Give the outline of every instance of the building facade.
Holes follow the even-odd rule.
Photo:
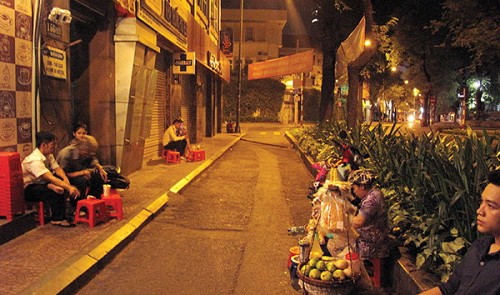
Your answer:
[[[5,131],[29,125],[30,138],[11,140],[12,135],[0,137],[0,150],[15,150],[21,153],[27,144],[33,144],[33,134],[39,130],[50,130],[58,136],[61,148],[71,140],[71,127],[74,122],[83,121],[88,124],[90,133],[96,137],[100,144],[100,157],[102,162],[119,165],[125,174],[139,169],[147,162],[158,158],[161,153],[161,139],[164,131],[173,119],[181,117],[187,124],[190,140],[194,143],[202,141],[203,137],[211,137],[222,130],[222,107],[221,94],[224,81],[229,81],[229,62],[219,51],[220,9],[220,0],[71,0],[45,0],[28,3],[33,12],[31,19],[33,30],[24,43],[31,42],[33,50],[31,68],[19,59],[11,59],[18,71],[25,68],[31,72],[31,88],[15,97],[14,102],[30,101],[30,113],[10,113],[11,119],[7,121]],[[12,17],[16,17],[20,0],[12,1]],[[6,89],[17,95],[18,91],[12,92],[13,84]],[[24,13],[29,19],[30,13]]]
[[[255,9],[244,9],[243,18],[243,31],[241,35],[240,25],[241,11],[238,9],[223,9],[222,16],[222,30],[231,34],[233,42],[232,53],[227,55],[233,67],[239,59],[240,47],[240,36],[243,36],[243,45],[241,48],[241,59],[244,65],[255,62],[262,61],[279,57],[280,49],[282,46],[282,32],[287,20],[287,10]]]

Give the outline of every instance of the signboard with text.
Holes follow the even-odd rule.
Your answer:
[[[308,50],[308,51],[297,53],[292,55],[260,62],[249,64],[248,69],[248,80],[251,80],[267,78],[292,74],[307,72],[311,71],[313,67],[313,50]]]
[[[178,53],[174,53],[173,56],[173,73],[176,74],[195,74],[195,66],[196,62],[195,57],[195,52],[182,52]]]
[[[63,50],[55,48],[50,46],[46,46],[46,47],[42,49],[42,57],[44,68],[46,75],[56,78],[65,79],[67,78],[66,61],[66,52]]]

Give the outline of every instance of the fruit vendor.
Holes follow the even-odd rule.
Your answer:
[[[384,200],[383,194],[375,184],[376,176],[372,170],[364,169],[353,171],[349,176],[352,191],[360,201],[358,214],[352,220],[354,228],[358,231],[359,235],[358,239],[356,240],[357,250],[363,260],[377,258],[385,258],[389,256],[389,228],[387,211]]]

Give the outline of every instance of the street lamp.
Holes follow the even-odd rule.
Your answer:
[[[239,47],[238,58],[239,62],[238,85],[238,90],[236,120],[235,132],[237,133],[241,133],[240,123],[241,101],[241,93],[242,71],[242,59],[241,54],[242,56],[243,34],[243,8],[244,0],[240,0],[240,38]]]

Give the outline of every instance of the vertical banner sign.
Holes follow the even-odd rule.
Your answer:
[[[66,66],[66,52],[62,50],[53,47],[47,46],[42,50],[42,55],[43,63],[46,75],[50,76],[55,78],[66,79],[67,75]]]
[[[33,59],[32,44],[33,32],[32,1],[20,0],[0,0],[0,152],[20,152],[21,161],[32,149],[32,111]]]
[[[224,28],[224,29],[220,31],[220,49],[223,54],[228,58],[232,57],[233,53],[233,32],[231,28]]]

